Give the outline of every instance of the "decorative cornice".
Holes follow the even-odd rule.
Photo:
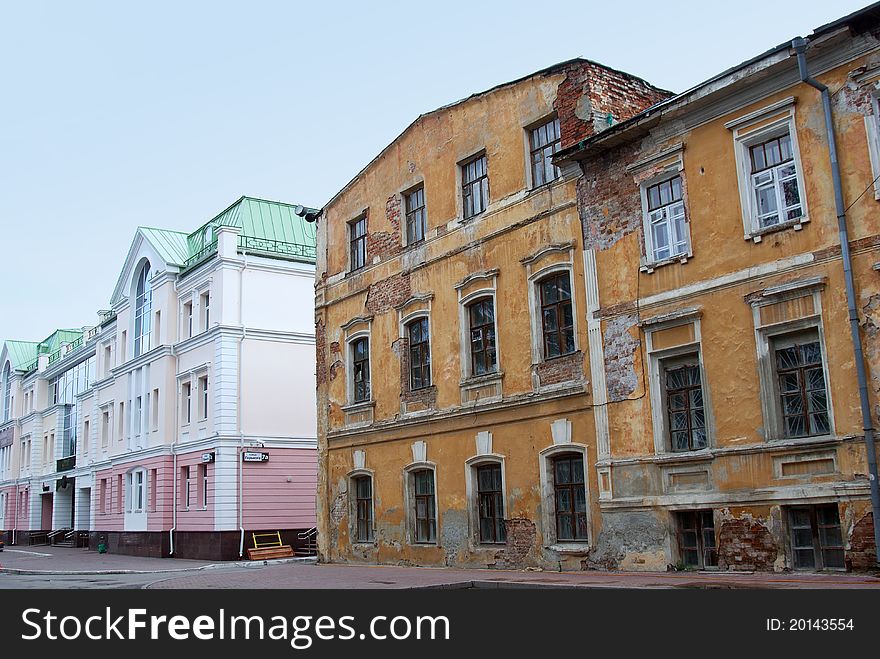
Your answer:
[[[699,319],[702,315],[702,306],[696,306],[673,311],[666,313],[656,315],[642,320],[638,323],[640,327],[650,328],[654,328],[658,325],[674,321],[683,321]]]
[[[455,290],[460,290],[469,284],[475,281],[494,279],[499,273],[498,268],[480,271],[470,274],[454,285]]]
[[[573,240],[563,243],[557,243],[542,247],[532,254],[521,259],[519,262],[525,266],[529,266],[547,254],[557,252],[569,252],[574,246]]]
[[[656,163],[681,153],[684,149],[684,144],[679,142],[666,149],[626,166],[625,171],[628,173],[636,173],[651,166]]]
[[[430,302],[434,297],[433,293],[424,293],[420,294],[413,294],[410,298],[399,304],[394,306],[394,309],[400,311],[413,304],[420,302]]]
[[[341,330],[347,330],[357,324],[364,323],[370,324],[374,317],[371,313],[370,315],[360,316],[355,317],[351,319],[341,326]]]
[[[785,109],[797,103],[797,96],[789,96],[781,100],[736,118],[725,123],[724,127],[730,130],[738,128],[767,116],[778,111]]]

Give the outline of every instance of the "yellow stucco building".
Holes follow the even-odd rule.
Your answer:
[[[822,94],[800,77],[797,48],[784,44],[676,97],[629,75],[583,60],[569,61],[421,116],[325,206],[319,218],[316,318],[319,442],[318,526],[322,560],[463,566],[640,569],[838,569],[867,567],[875,562],[867,457],[847,299],[856,301],[869,377],[868,402],[875,420],[880,388],[878,214],[880,155],[877,103],[880,59],[876,13],[867,10],[815,30],[803,52],[803,72],[827,87],[839,158],[851,260],[841,250]],[[853,297],[847,298],[843,263],[852,260]]]

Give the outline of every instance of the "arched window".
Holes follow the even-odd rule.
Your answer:
[[[9,362],[7,362],[4,369],[3,374],[3,420],[4,422],[9,420],[11,413],[11,374]]]
[[[150,269],[149,263],[145,263],[138,276],[136,288],[134,338],[134,357],[138,356],[150,349],[152,293],[151,286],[149,279]]]

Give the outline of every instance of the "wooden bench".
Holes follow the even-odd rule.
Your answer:
[[[271,533],[252,533],[254,548],[247,548],[247,555],[249,560],[263,560],[293,557],[294,552],[291,546],[283,544],[281,539],[280,532],[275,532]]]

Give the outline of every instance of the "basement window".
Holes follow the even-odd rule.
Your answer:
[[[788,514],[793,564],[795,569],[845,569],[844,549],[838,509],[836,503],[826,505],[789,507]]]

